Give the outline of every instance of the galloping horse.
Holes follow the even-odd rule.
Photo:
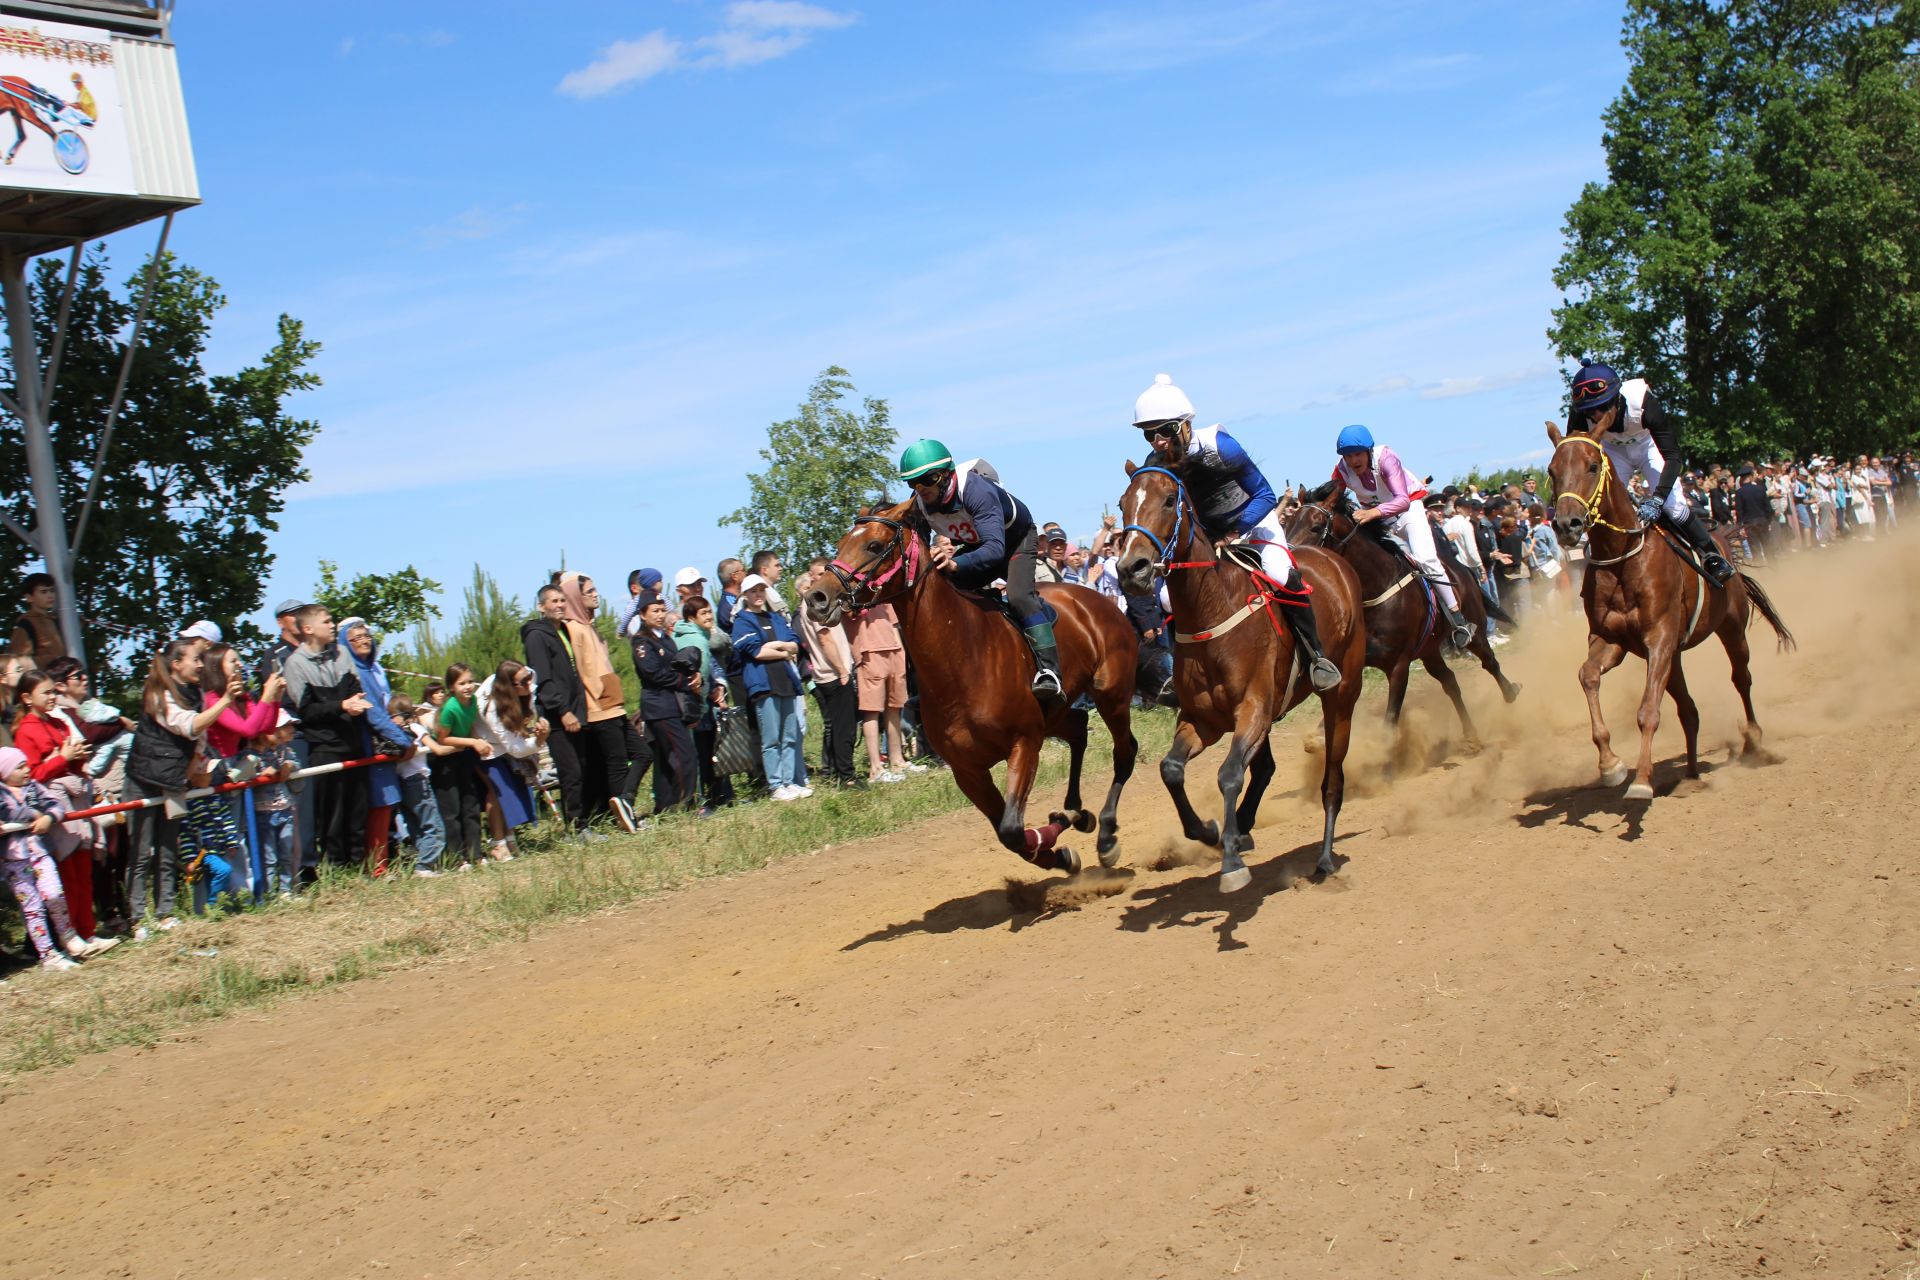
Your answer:
[[[1365,597],[1366,664],[1388,673],[1387,720],[1392,726],[1399,723],[1413,660],[1418,658],[1453,703],[1469,746],[1478,747],[1478,736],[1455,677],[1443,657],[1445,628],[1430,590],[1421,589],[1421,572],[1378,525],[1364,529],[1353,520],[1351,499],[1332,481],[1308,493],[1285,525],[1292,546],[1317,546],[1341,554],[1354,569]],[[1507,703],[1514,702],[1521,687],[1506,678],[1487,638],[1487,612],[1484,595],[1467,572],[1442,554],[1442,562],[1449,572],[1462,613],[1476,627],[1470,650],[1497,683]]]
[[[1069,705],[1089,694],[1113,738],[1113,781],[1098,819],[1097,849],[1103,866],[1115,865],[1118,797],[1134,766],[1137,746],[1129,721],[1139,640],[1121,612],[1092,589],[1066,584],[1042,585],[1041,598],[1054,608],[1063,697],[1056,707],[1044,708],[1029,689],[1035,668],[1031,652],[1016,628],[991,605],[966,596],[932,566],[923,543],[928,529],[912,498],[893,507],[863,511],[840,543],[829,574],[817,577],[804,602],[815,621],[832,626],[845,612],[892,602],[899,616],[905,647],[916,668],[923,731],[965,795],[995,826],[1002,845],[1039,867],[1078,872],[1081,859],[1056,841],[1068,824],[1083,832],[1095,830],[1094,816],[1081,807],[1080,780],[1088,730],[1088,714]],[[1025,810],[1043,741],[1050,736],[1064,740],[1071,751],[1066,807],[1038,828],[1026,827]],[[996,785],[990,769],[1007,761],[1005,797]]]
[[[1252,825],[1275,768],[1269,736],[1272,724],[1314,691],[1296,659],[1294,636],[1266,600],[1267,592],[1241,564],[1220,557],[1200,527],[1182,481],[1172,470],[1126,463],[1130,483],[1119,503],[1124,532],[1117,553],[1120,580],[1130,592],[1149,591],[1155,570],[1167,573],[1175,621],[1190,630],[1176,633],[1174,680],[1180,705],[1176,736],[1160,768],[1188,839],[1221,847],[1220,890],[1234,892],[1252,880],[1240,853],[1253,847]],[[1358,577],[1343,559],[1322,549],[1299,549],[1294,554],[1307,587],[1324,652],[1342,671],[1341,683],[1321,696],[1325,743],[1322,794],[1324,825],[1317,875],[1332,873],[1334,831],[1344,792],[1344,768],[1354,707],[1361,689],[1365,644]],[[1225,810],[1220,824],[1199,819],[1185,791],[1185,762],[1228,732],[1233,736],[1218,775]]]
[[[1590,631],[1588,656],[1578,675],[1586,695],[1603,785],[1618,786],[1630,773],[1612,751],[1598,696],[1601,679],[1631,651],[1647,660],[1647,680],[1637,717],[1642,739],[1637,771],[1625,794],[1630,799],[1652,799],[1653,740],[1659,724],[1662,691],[1672,696],[1685,734],[1688,777],[1697,777],[1698,708],[1687,689],[1680,654],[1717,633],[1730,658],[1733,681],[1744,707],[1743,751],[1757,754],[1762,740],[1751,697],[1750,653],[1746,635],[1755,609],[1771,624],[1782,652],[1794,648],[1795,640],[1761,586],[1743,572],[1717,590],[1685,563],[1670,537],[1640,526],[1632,497],[1598,441],[1586,432],[1565,432],[1549,422],[1548,435],[1555,448],[1549,468],[1556,496],[1554,522],[1565,538],[1587,532],[1589,550],[1582,592]]]

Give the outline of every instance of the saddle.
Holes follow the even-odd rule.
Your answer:
[[[1024,635],[1023,621],[1013,613],[1012,606],[1001,589],[992,586],[972,589],[960,589],[959,594],[969,603],[986,611],[998,613],[1013,623],[1016,629]],[[1057,620],[1057,609],[1041,595],[1040,599],[1043,614],[1049,625]]]
[[[1234,564],[1250,573],[1265,575],[1262,568],[1261,543],[1230,542],[1218,544],[1215,549],[1217,558]]]

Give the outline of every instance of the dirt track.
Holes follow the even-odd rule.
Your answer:
[[[1650,809],[1598,789],[1573,669],[1582,644],[1571,625],[1509,649],[1527,694],[1508,712],[1477,673],[1468,682],[1492,750],[1384,787],[1377,740],[1365,747],[1333,882],[1281,887],[1282,865],[1308,869],[1318,820],[1300,797],[1276,800],[1262,817],[1252,890],[1223,900],[1203,867],[1138,873],[1079,910],[1015,915],[1000,877],[1017,868],[973,815],[924,824],[896,840],[839,848],[492,951],[479,965],[433,967],[216,1025],[157,1051],[115,1053],[22,1083],[6,1099],[0,1273],[9,1276],[1483,1276],[1920,1276],[1920,1139],[1914,1119],[1920,908],[1911,823],[1920,802],[1920,685],[1911,670],[1920,564],[1881,544],[1768,575],[1803,651],[1781,658],[1758,629],[1757,702],[1777,764],[1725,766],[1737,706],[1717,644],[1689,655],[1712,771],[1679,787],[1670,733]],[[1150,765],[1123,803],[1123,849],[1136,867],[1188,852]],[[1416,734],[1445,727],[1435,687],[1415,683]],[[1610,706],[1629,703],[1642,666],[1632,659],[1609,682]],[[1303,761],[1290,720],[1281,757]]]

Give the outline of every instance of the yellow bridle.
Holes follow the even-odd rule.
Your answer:
[[[1627,535],[1643,533],[1642,528],[1623,528],[1607,520],[1600,512],[1607,486],[1612,478],[1611,459],[1601,444],[1590,436],[1575,433],[1564,436],[1562,443],[1580,442],[1595,448],[1600,453],[1600,473],[1598,482],[1590,495],[1584,498],[1574,495],[1585,507],[1588,523],[1592,526]]]

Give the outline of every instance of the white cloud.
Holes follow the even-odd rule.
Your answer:
[[[419,239],[427,248],[439,248],[455,242],[486,240],[510,229],[521,221],[521,217],[531,206],[526,202],[517,202],[509,205],[494,207],[479,205],[472,206],[443,223],[422,229]]]
[[[564,76],[557,86],[557,91],[565,95],[583,99],[602,96],[644,81],[676,66],[680,60],[681,45],[661,30],[656,30],[637,40],[617,41],[601,50],[593,62]]]
[[[340,56],[344,57],[352,53],[356,43],[354,37],[346,37],[341,40],[338,48],[338,52]]]
[[[1557,371],[1551,364],[1535,364],[1525,368],[1496,374],[1445,378],[1420,388],[1420,399],[1429,401],[1456,398],[1501,390],[1558,376]]]
[[[591,64],[567,74],[556,87],[560,93],[583,100],[619,91],[671,70],[745,67],[775,60],[805,47],[818,32],[845,27],[857,21],[857,15],[794,0],[738,0],[727,7],[721,30],[686,44],[658,29],[638,40],[618,41],[602,50]],[[689,57],[689,47],[701,52]]]
[[[1332,392],[1299,405],[1301,412],[1371,399],[1405,390],[1413,386],[1413,379],[1406,374],[1394,374],[1370,383],[1357,386],[1343,384]]]

